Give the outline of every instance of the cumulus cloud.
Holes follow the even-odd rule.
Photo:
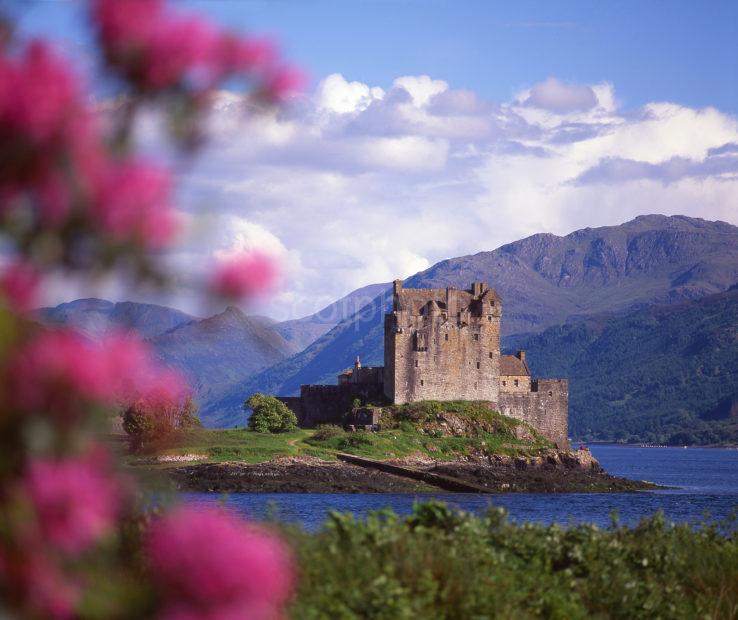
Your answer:
[[[598,104],[598,99],[593,89],[589,86],[564,83],[553,77],[549,77],[545,81],[535,84],[530,90],[528,95],[523,104],[557,113],[566,113],[591,109]]]
[[[187,283],[216,257],[242,249],[260,248],[280,255],[285,271],[284,289],[268,305],[250,309],[281,319],[307,315],[359,286],[406,277],[445,258],[489,250],[538,231],[565,234],[581,227],[617,224],[643,213],[683,214],[738,223],[738,120],[714,108],[695,109],[673,103],[654,102],[635,110],[619,110],[613,84],[570,85],[552,78],[523,91],[507,102],[488,101],[473,92],[427,76],[403,76],[388,85],[365,84],[333,73],[291,109],[244,119],[242,99],[224,92],[219,98],[210,125],[213,142],[181,176],[180,207],[190,213],[194,232],[169,259],[181,273],[179,295],[170,302],[186,308]],[[148,140],[156,142],[154,131],[145,131]]]
[[[657,164],[614,157],[607,157],[578,176],[574,181],[578,185],[597,184],[619,184],[631,181],[644,180],[655,180],[665,184],[677,182],[688,177],[721,179],[735,181],[738,173],[738,151],[726,151],[719,149],[710,149],[708,156],[701,160],[694,160],[682,157],[673,157]]]

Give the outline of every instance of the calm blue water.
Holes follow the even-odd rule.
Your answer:
[[[227,496],[202,493],[186,494],[187,500],[197,504],[224,503],[231,509],[248,517],[260,519],[271,513],[286,521],[298,522],[308,529],[317,529],[323,522],[329,510],[349,511],[360,517],[373,510],[389,506],[402,515],[408,513],[416,500],[437,498],[470,512],[481,513],[491,506],[503,506],[514,520],[569,524],[580,522],[592,522],[604,527],[610,523],[610,512],[617,510],[621,523],[634,524],[661,509],[671,521],[696,522],[707,516],[721,520],[738,508],[738,450],[690,448],[640,448],[627,446],[591,445],[591,451],[609,473],[626,478],[649,481],[678,488],[666,490],[631,493],[593,494],[571,493],[562,494],[518,493],[489,495],[467,494],[282,494],[238,493]]]

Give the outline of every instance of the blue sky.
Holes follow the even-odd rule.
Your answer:
[[[650,101],[672,101],[699,108],[710,105],[738,114],[738,1],[629,0],[613,1],[519,1],[513,2],[414,0],[188,0],[179,4],[190,7],[238,30],[273,33],[289,55],[306,67],[315,80],[337,71],[352,80],[387,86],[399,75],[427,74],[451,82],[455,88],[469,88],[486,98],[503,101],[520,88],[554,75],[566,81],[589,83],[605,81],[616,83],[623,106],[637,106]],[[24,29],[83,42],[79,16],[72,3],[62,0],[39,0],[23,7]]]
[[[289,110],[242,122],[237,93],[220,93],[210,124],[210,143],[194,166],[179,174],[179,208],[204,237],[190,238],[170,256],[185,280],[213,258],[253,247],[279,255],[285,267],[285,286],[275,299],[257,310],[280,319],[306,315],[360,286],[407,277],[443,259],[484,251],[541,231],[564,235],[578,228],[614,225],[646,213],[679,214],[738,223],[738,2],[657,1],[521,2],[443,2],[431,0],[232,1],[190,0],[178,4],[240,30],[269,34],[281,41],[286,55],[311,74],[311,85]],[[69,54],[84,62],[91,51],[79,3],[59,0],[24,4],[19,13],[22,31],[57,38]],[[49,304],[89,293],[62,287],[50,295]],[[93,293],[115,299],[130,297],[131,291],[112,288]],[[160,151],[155,132],[147,132],[141,148]],[[186,288],[168,302],[189,310]]]

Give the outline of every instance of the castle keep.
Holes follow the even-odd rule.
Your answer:
[[[300,397],[281,399],[295,411],[301,426],[312,426],[322,423],[341,424],[357,398],[364,404],[403,403],[425,400],[466,400],[487,401],[493,409],[529,423],[551,440],[562,446],[566,445],[568,429],[568,382],[564,379],[533,379],[522,351],[515,356],[501,355],[500,336],[502,301],[496,292],[484,283],[473,283],[469,291],[452,288],[434,289],[405,289],[400,279],[393,283],[393,309],[384,319],[384,367],[362,367],[358,357],[353,368],[343,371],[338,377],[337,385],[302,385]],[[358,423],[369,426],[377,422],[370,417]]]

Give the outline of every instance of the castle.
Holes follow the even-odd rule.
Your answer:
[[[404,288],[401,280],[393,282],[393,307],[384,320],[384,367],[362,367],[358,357],[354,366],[338,375],[337,385],[302,385],[300,397],[281,397],[296,414],[301,426],[313,426],[323,423],[341,424],[358,399],[362,404],[403,403],[425,400],[464,400],[487,401],[494,410],[529,423],[562,448],[567,445],[568,421],[568,382],[564,379],[532,379],[523,351],[514,356],[500,354],[500,336],[502,301],[498,294],[485,283],[473,283],[470,290]],[[354,420],[363,426],[376,423],[369,413],[369,419]]]

